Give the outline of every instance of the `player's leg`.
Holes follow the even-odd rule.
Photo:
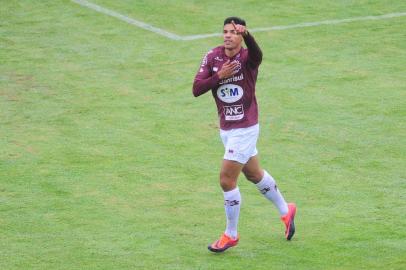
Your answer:
[[[224,205],[227,223],[225,231],[220,238],[220,239],[208,246],[209,250],[216,252],[222,252],[231,247],[237,245],[239,239],[237,229],[238,222],[241,203],[241,195],[237,184],[237,180],[243,166],[249,158],[249,156],[245,155],[243,150],[244,143],[241,139],[242,137],[238,130],[225,131],[221,130],[220,135],[225,148],[225,153],[220,172],[220,184],[222,188],[224,197]]]
[[[224,205],[226,216],[227,223],[226,224],[226,229],[224,233],[220,238],[212,244],[208,246],[208,249],[214,252],[222,252],[231,247],[237,245],[239,239],[237,229],[238,224],[241,201],[241,195],[239,189],[237,185],[237,180],[243,166],[244,165],[236,161],[223,159],[220,175],[220,184],[223,190],[224,200]]]
[[[236,161],[232,160],[228,160],[224,159],[222,162],[222,164],[220,172],[220,185],[224,192],[227,192],[233,190],[238,187],[237,186],[237,180],[240,173],[244,165]]]
[[[253,183],[256,184],[261,181],[264,175],[264,171],[260,166],[259,161],[257,155],[253,156],[252,156],[244,166],[242,169],[242,171],[246,178]]]
[[[288,211],[288,206],[284,198],[278,188],[275,181],[271,175],[260,167],[259,161],[257,156],[252,156],[249,160],[245,165],[242,170],[247,179],[255,184],[260,192],[269,200],[275,205],[279,212],[281,216],[287,215]]]
[[[288,240],[290,240],[295,232],[294,219],[296,211],[296,206],[292,203],[287,204],[276,183],[272,176],[266,171],[261,168],[259,162],[257,155],[251,157],[245,165],[242,170],[247,179],[256,185],[259,191],[269,200],[275,205],[279,212],[282,220],[285,224],[286,228],[285,235]]]
[[[223,160],[222,166],[220,174],[220,184],[223,190],[224,198],[224,205],[227,219],[227,223],[225,233],[227,235],[234,239],[238,238],[237,228],[239,217],[240,208],[241,202],[241,195],[239,189],[237,185],[237,180],[243,166],[244,165],[236,161],[230,160]]]

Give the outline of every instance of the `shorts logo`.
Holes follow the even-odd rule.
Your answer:
[[[222,101],[226,103],[233,103],[241,99],[244,93],[243,88],[238,85],[230,84],[226,84],[221,86],[217,89],[217,97]]]
[[[243,104],[240,105],[224,106],[223,109],[224,109],[225,119],[227,121],[233,121],[242,119],[244,116]]]

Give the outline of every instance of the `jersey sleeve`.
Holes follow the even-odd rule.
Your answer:
[[[261,64],[262,60],[262,52],[255,40],[253,36],[249,33],[245,36],[244,37],[244,41],[247,47],[248,51],[248,65],[252,68],[256,68]]]
[[[211,58],[212,51],[209,51],[203,58],[201,65],[195,77],[193,85],[193,94],[196,98],[197,97],[216,87],[217,83],[219,80],[219,78],[217,73],[213,73],[211,69]]]

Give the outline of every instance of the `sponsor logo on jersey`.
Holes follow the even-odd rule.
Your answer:
[[[244,117],[244,113],[243,106],[241,103],[240,105],[224,106],[223,108],[225,116],[225,120],[228,121],[234,121],[242,119]]]
[[[243,95],[243,88],[238,85],[230,84],[226,84],[221,86],[217,89],[217,95],[220,100],[226,103],[233,103],[241,99]]]
[[[221,85],[227,83],[229,83],[243,80],[244,78],[244,76],[242,72],[239,76],[235,76],[225,79],[222,80],[218,83]]]
[[[219,61],[223,61],[223,58],[221,58],[218,56],[217,55],[214,59],[214,60]]]

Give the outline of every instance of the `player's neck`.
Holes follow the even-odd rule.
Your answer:
[[[227,57],[231,58],[237,54],[239,54],[237,53],[241,50],[241,46],[238,47],[233,49],[225,49],[225,53]]]

